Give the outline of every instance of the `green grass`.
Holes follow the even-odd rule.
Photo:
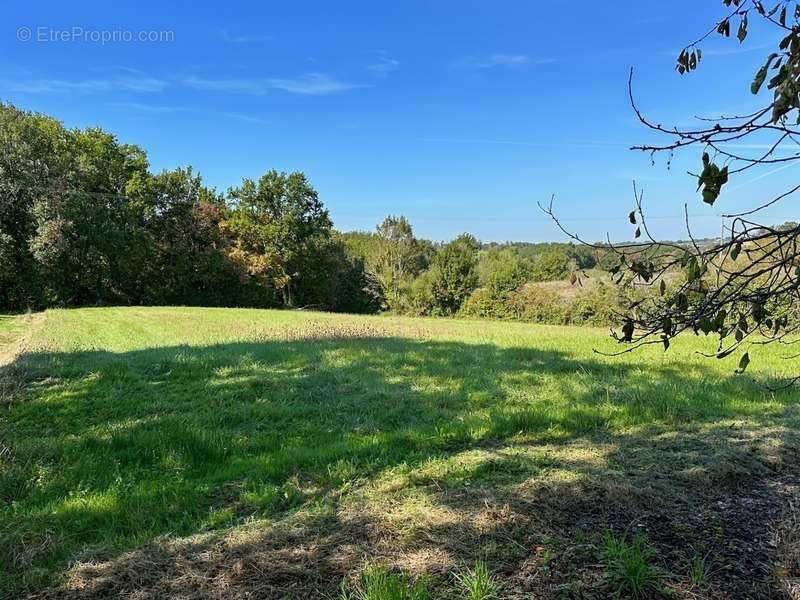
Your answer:
[[[456,575],[456,579],[460,586],[463,592],[463,597],[468,600],[497,600],[499,591],[497,582],[484,561],[478,561],[474,568],[467,569]]]
[[[707,585],[710,576],[709,572],[710,570],[707,561],[707,557],[700,554],[694,554],[689,561],[688,566],[688,571],[689,582],[696,587],[703,587]]]
[[[374,510],[412,550],[440,510],[456,510],[442,501],[448,490],[483,489],[517,495],[525,481],[570,482],[588,478],[646,477],[654,486],[682,486],[691,477],[721,481],[752,469],[752,452],[769,453],[779,441],[760,447],[718,443],[716,435],[728,435],[732,423],[748,431],[795,430],[798,423],[795,394],[773,395],[747,377],[732,376],[738,359],[704,360],[695,351],[715,348],[712,339],[683,338],[666,354],[654,348],[616,358],[602,357],[592,349],[615,349],[605,331],[512,324],[229,309],[115,308],[49,311],[32,325],[25,351],[2,376],[24,378],[21,391],[0,406],[0,443],[9,450],[0,463],[0,598],[38,590],[60,582],[73,560],[109,560],[166,536],[179,538],[207,531],[226,531],[256,520],[268,528],[301,513],[331,514],[359,501],[363,511]],[[792,363],[780,360],[773,348],[755,348],[749,375],[764,380],[791,373]],[[386,501],[403,510],[384,511]]]
[[[24,328],[27,319],[25,315],[0,314],[0,349],[2,349],[4,345],[8,344],[15,339]]]
[[[425,581],[421,580],[414,582],[410,581],[407,575],[402,573],[393,573],[380,566],[369,566],[363,572],[358,583],[351,589],[343,585],[340,600],[429,600],[430,596]]]
[[[651,564],[656,555],[655,549],[649,545],[642,535],[638,534],[630,541],[607,532],[604,537],[604,567],[607,580],[615,597],[643,598],[660,590],[660,578]]]

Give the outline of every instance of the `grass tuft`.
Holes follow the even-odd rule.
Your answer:
[[[465,593],[464,597],[468,600],[497,600],[499,592],[499,587],[493,575],[484,561],[478,561],[473,569],[468,569],[456,575],[456,579]]]
[[[340,600],[426,600],[430,598],[426,581],[422,579],[412,582],[406,573],[388,571],[384,566],[368,566],[363,572],[354,589],[350,589],[344,581],[342,584]]]
[[[706,556],[695,554],[689,561],[688,575],[690,583],[695,587],[705,587],[708,585],[710,572],[709,566],[706,560]]]
[[[616,537],[609,531],[604,536],[605,554],[603,564],[607,581],[616,597],[644,598],[649,592],[656,592],[660,590],[660,577],[650,564],[656,554],[655,549],[649,545],[642,535],[638,533],[630,542],[624,537]]]

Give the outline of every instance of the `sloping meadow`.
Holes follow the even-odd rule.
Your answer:
[[[793,501],[797,499],[797,390],[773,394],[764,386],[798,367],[771,347],[755,347],[747,376],[735,376],[736,359],[706,359],[697,352],[715,350],[714,340],[685,336],[667,354],[655,348],[611,358],[593,351],[618,349],[603,330],[468,321],[347,316],[305,312],[180,308],[106,308],[49,311],[27,321],[21,316],[3,343],[15,352],[0,374],[6,390],[0,412],[0,596],[135,597],[336,597],[341,586],[357,588],[361,572],[376,565],[424,583],[431,597],[459,597],[459,574],[481,560],[493,574],[503,598],[632,593],[613,558],[639,552],[646,574],[642,595],[682,597],[770,597],[791,591],[798,569]]]

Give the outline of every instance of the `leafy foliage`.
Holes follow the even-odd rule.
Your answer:
[[[455,314],[460,308],[464,301],[478,285],[478,277],[475,269],[477,261],[478,242],[472,235],[464,234],[439,249],[434,259],[431,271],[431,300],[434,311],[446,315]]]
[[[533,306],[531,292],[520,293],[529,282],[563,280],[579,269],[596,265],[595,253],[571,244],[482,244],[468,233],[441,245],[416,237],[409,221],[401,216],[389,216],[372,232],[336,233],[322,201],[303,173],[268,171],[258,179],[248,179],[223,194],[205,186],[201,177],[190,167],[152,173],[144,150],[120,143],[113,135],[98,129],[68,130],[54,119],[2,105],[0,109],[0,263],[0,309],[17,310],[33,307],[120,304],[151,304],[306,307],[347,312],[374,312],[384,308],[397,313],[428,315],[484,314],[488,316],[552,322],[570,321],[561,309],[552,314],[551,306]],[[475,311],[478,287],[489,291],[486,309]]]
[[[302,173],[283,174],[271,169],[256,182],[246,178],[240,187],[231,189],[228,194],[234,207],[224,226],[236,239],[234,254],[250,274],[272,284],[281,293],[284,306],[296,305],[296,293],[300,293],[302,305],[310,291],[307,274],[317,250],[327,242],[331,232],[332,223],[317,194]]]
[[[399,312],[407,309],[406,292],[414,279],[429,267],[433,253],[433,246],[415,238],[411,224],[405,217],[388,216],[377,228],[376,245],[368,262],[370,271],[380,287],[386,308]]]
[[[0,104],[0,309],[19,310],[30,307],[108,304],[169,304],[251,306],[314,306],[333,310],[372,311],[377,307],[369,291],[364,264],[347,256],[343,243],[332,239],[332,225],[318,195],[303,174],[269,171],[257,181],[246,179],[224,197],[206,186],[190,167],[151,174],[146,154],[138,147],[119,143],[114,136],[99,129],[69,130],[53,119]]]

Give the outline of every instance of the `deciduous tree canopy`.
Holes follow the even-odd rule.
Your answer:
[[[53,119],[0,104],[0,308],[13,310],[32,307],[107,304],[167,304],[257,306],[314,306],[325,309],[368,310],[374,301],[366,291],[364,265],[347,257],[342,242],[332,238],[332,224],[316,192],[302,173],[267,172],[257,181],[246,179],[224,197],[206,186],[191,168],[151,173],[145,152],[138,147],[119,143],[114,136],[98,129],[69,130]]]

